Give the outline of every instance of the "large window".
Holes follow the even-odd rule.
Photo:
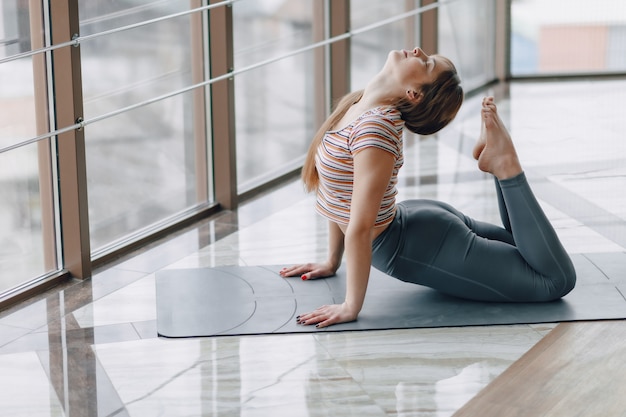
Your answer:
[[[49,265],[45,264],[44,239],[42,223],[40,184],[38,156],[38,147],[36,144],[21,147],[10,153],[0,153],[0,222],[0,292],[11,288],[47,272],[55,267],[54,262]]]
[[[495,79],[495,0],[464,0],[454,2],[439,8],[439,52],[448,57],[454,62],[462,80],[463,86],[466,91],[479,87]]]
[[[416,29],[417,25],[415,15],[403,19],[395,20],[390,23],[356,35],[351,39],[351,78],[352,90],[362,89],[377,72],[381,70],[391,50],[408,49],[420,45]],[[402,14],[407,11],[405,0],[394,0],[382,2],[375,0],[362,0],[351,6],[350,26],[352,30],[358,30],[378,22],[384,19],[391,19]]]
[[[511,0],[511,71],[513,76],[571,74],[608,73],[622,72],[626,71],[626,8],[623,0]]]
[[[89,125],[85,131],[91,246],[93,251],[97,251],[199,203],[206,201],[208,190],[197,190],[197,175],[206,175],[197,165],[197,141],[206,141],[206,131],[202,121],[204,116],[194,104],[194,97],[199,91],[190,91],[132,109]],[[184,15],[87,40],[81,46],[81,56],[85,119],[88,120],[171,93],[194,84],[194,65],[203,68],[203,49],[193,50],[193,38],[202,38],[202,26],[194,23],[192,15]],[[189,10],[193,1],[139,1],[113,2],[102,0],[81,0],[80,5],[81,36],[87,36]]]
[[[469,91],[495,79],[495,0],[464,0],[449,3],[438,8],[437,52],[449,58],[454,62],[461,77],[465,89]],[[351,7],[351,29],[358,30],[369,25],[376,26],[376,23],[388,19],[389,23],[358,34],[351,39],[351,79],[353,88],[363,88],[372,76],[381,69],[390,50],[433,44],[431,40],[421,39],[420,14],[411,14],[418,2],[409,2],[405,0],[395,0],[383,2],[372,0],[362,0]],[[434,53],[426,47],[426,53]]]
[[[42,11],[39,7],[30,8],[28,2],[11,0],[0,3],[0,59],[5,61],[0,65],[0,148],[5,150],[0,154],[0,294],[57,269],[58,254],[56,250],[54,234],[54,207],[52,169],[50,162],[50,141],[29,142],[28,140],[48,130],[47,86],[45,80],[47,68],[44,56],[22,56],[33,49],[44,45]]]
[[[314,101],[313,70],[315,65],[313,51],[291,54],[296,50],[313,44],[313,0],[241,0],[233,5],[234,55],[235,70],[241,70],[261,62],[283,56],[285,58],[242,73],[235,78],[237,181],[240,193],[300,166],[315,129],[313,106]]]

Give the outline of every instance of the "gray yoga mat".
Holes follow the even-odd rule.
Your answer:
[[[373,269],[364,306],[357,321],[336,325],[323,329],[296,324],[295,316],[326,304],[342,302],[345,294],[345,268],[340,268],[336,277],[305,281],[298,278],[281,278],[278,273],[282,266],[229,266],[210,268],[161,270],[156,275],[157,331],[159,335],[166,337],[181,337],[361,330],[541,323],[570,321],[626,318],[626,253],[608,253],[604,254],[577,254],[572,257],[578,273],[578,283],[575,289],[561,300],[547,303],[494,303],[476,302],[450,297],[421,286],[402,282]]]

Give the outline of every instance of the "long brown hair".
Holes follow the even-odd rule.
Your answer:
[[[451,69],[442,71],[440,73],[432,83],[423,84],[420,89],[420,93],[422,97],[418,102],[410,101],[407,97],[403,97],[394,107],[400,111],[406,128],[415,133],[421,135],[431,135],[439,131],[447,125],[453,120],[461,106],[463,101],[464,95],[457,72],[451,62],[450,65]]]
[[[422,135],[430,135],[439,131],[453,120],[461,106],[464,95],[457,72],[453,64],[449,62],[450,68],[441,72],[432,83],[424,84],[420,86],[421,99],[416,102],[404,97],[392,106],[399,110],[407,128],[414,133]],[[315,164],[315,160],[318,149],[326,132],[330,130],[345,114],[351,106],[359,101],[363,95],[363,89],[345,95],[338,103],[335,109],[322,125],[316,133],[310,146],[302,169],[301,176],[307,192],[316,191],[319,182],[319,178]]]
[[[316,190],[319,180],[318,174],[315,165],[315,161],[317,150],[322,141],[324,135],[328,131],[342,118],[351,106],[359,101],[363,97],[364,90],[358,90],[344,96],[337,104],[334,110],[331,114],[321,126],[316,133],[310,146],[302,169],[301,176],[305,186],[305,191],[310,192]]]

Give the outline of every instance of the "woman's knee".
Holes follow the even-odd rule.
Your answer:
[[[563,297],[572,291],[576,285],[577,277],[576,271],[570,259],[569,258],[563,267],[562,278],[562,289],[559,298]]]
[[[564,297],[574,289],[576,282],[576,272],[573,266],[567,265],[561,269],[560,273],[556,277],[546,278],[550,284],[546,286],[547,292],[537,301],[553,301],[558,300]]]

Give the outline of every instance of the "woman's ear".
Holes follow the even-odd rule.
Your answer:
[[[412,102],[418,103],[418,102],[422,100],[424,94],[420,91],[411,90],[407,90],[406,95],[407,98]]]

